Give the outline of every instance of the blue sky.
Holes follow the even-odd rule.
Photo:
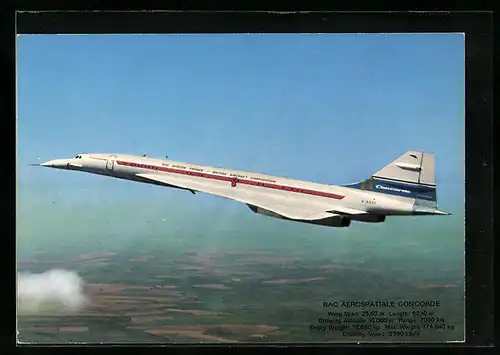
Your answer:
[[[78,153],[94,152],[143,154],[194,163],[260,172],[332,184],[351,183],[367,177],[407,150],[419,150],[435,152],[439,199],[457,199],[463,203],[464,159],[464,37],[459,34],[373,34],[267,35],[25,35],[18,37],[18,134],[19,190],[32,191],[39,189],[55,192],[78,185],[83,193],[128,195],[145,191],[143,185],[120,181],[102,182],[109,178],[45,169],[28,168],[27,164],[56,158],[71,157]]]

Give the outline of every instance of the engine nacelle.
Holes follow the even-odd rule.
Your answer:
[[[291,219],[281,215],[269,210],[263,208],[248,204],[248,207],[255,213],[264,215],[275,218],[288,220],[301,222],[306,223],[326,226],[335,227],[350,227],[351,219],[345,216],[336,215],[326,218],[319,220],[305,220]]]
[[[351,219],[349,217],[343,216],[339,216],[337,215],[320,220],[312,221],[305,221],[303,222],[308,222],[314,224],[333,227],[349,227],[351,223]]]
[[[380,223],[385,221],[386,217],[385,215],[374,215],[368,214],[370,215],[364,215],[352,216],[351,218],[356,221],[371,223]]]
[[[255,213],[264,215],[280,219],[286,219],[285,217],[269,210],[263,208],[248,204],[248,207]]]

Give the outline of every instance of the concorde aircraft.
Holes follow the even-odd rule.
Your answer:
[[[262,174],[196,165],[149,157],[120,154],[77,154],[73,159],[58,159],[39,164],[40,166],[91,173],[190,191],[194,194],[200,192],[211,194],[245,203],[253,212],[277,218],[333,227],[349,227],[352,221],[379,223],[384,222],[387,216],[434,215],[450,215],[437,209],[434,154],[414,151],[408,151],[365,180],[357,183],[345,185],[328,185]]]

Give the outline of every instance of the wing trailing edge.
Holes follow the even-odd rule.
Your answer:
[[[336,213],[326,211],[322,208],[318,208],[314,210],[307,208],[302,208],[299,206],[290,206],[289,201],[285,198],[272,197],[267,194],[260,192],[250,192],[240,189],[231,188],[230,185],[226,186],[217,185],[200,181],[196,181],[188,178],[176,177],[166,175],[152,174],[141,174],[136,174],[136,176],[150,181],[189,190],[193,193],[197,191],[206,193],[234,200],[263,209],[282,216],[289,219],[309,221],[320,220],[335,216]]]

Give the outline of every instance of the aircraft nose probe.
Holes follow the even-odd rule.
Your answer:
[[[31,163],[33,164],[29,164],[29,166],[40,166],[40,163]],[[37,158],[37,160],[40,160],[40,158]]]

